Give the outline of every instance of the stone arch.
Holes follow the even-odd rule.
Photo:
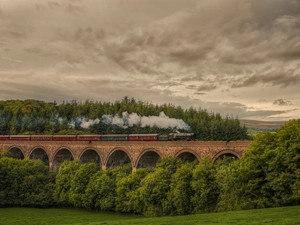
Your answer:
[[[144,149],[142,153],[139,156],[135,164],[136,169],[141,168],[151,168],[155,167],[156,164],[160,157],[161,159],[162,157],[162,156],[158,150],[151,148],[149,149]]]
[[[45,163],[45,164],[49,165],[49,157],[46,151],[46,150],[43,149],[43,147],[38,147],[40,146],[33,148],[34,149],[30,152],[29,157],[31,159],[39,159]]]
[[[235,151],[233,150],[223,150],[219,152],[212,158],[212,161],[213,163],[218,159],[224,156],[232,156],[238,158],[236,159],[240,159],[241,157],[241,155]]]
[[[71,150],[69,148],[65,147],[60,147],[55,153],[53,157],[53,161],[52,168],[55,172],[58,172],[60,166],[64,161],[69,160],[74,160],[74,157]]]
[[[196,160],[200,161],[201,158],[197,153],[190,149],[183,149],[178,152],[177,152],[175,156],[183,160],[184,161],[188,161],[190,162]]]
[[[133,169],[132,161],[133,162],[131,157],[129,153],[126,149],[120,147],[116,147],[110,152],[105,163],[105,167],[106,169],[118,167],[116,166],[122,166],[130,162]]]
[[[79,157],[80,160],[84,163],[94,162],[98,164],[99,165],[101,165],[102,164],[100,155],[98,153],[96,149],[91,148],[88,148],[84,149]]]
[[[25,157],[24,150],[21,148],[17,146],[13,146],[8,149],[8,150],[12,157],[18,159],[24,159]]]

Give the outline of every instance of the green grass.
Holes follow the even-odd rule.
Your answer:
[[[238,225],[244,224],[247,225],[259,225],[263,224],[282,225],[287,225],[300,224],[300,206],[295,207],[287,207],[266,209],[229,212],[205,214],[201,214],[186,216],[167,217],[149,218],[130,216],[115,214],[109,214],[92,212],[88,212],[83,210],[67,209],[43,209],[21,208],[4,208],[0,209],[0,225],[20,225],[24,224],[29,225],[50,225],[63,224],[108,225],[130,225],[142,225],[146,224],[151,225],[165,225],[169,224],[176,225],[206,225],[210,224],[225,225],[231,224]]]

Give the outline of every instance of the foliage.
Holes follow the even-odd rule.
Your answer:
[[[145,168],[141,168],[127,176],[123,177],[122,178],[117,180],[116,187],[116,210],[117,212],[128,213],[142,213],[142,199],[138,199],[140,194],[138,188],[140,187],[142,179],[150,172],[150,170]]]
[[[47,166],[45,166],[43,162],[39,160],[30,160],[28,159],[20,160],[8,157],[2,155],[0,159],[0,207],[14,206],[18,205],[25,206],[35,206],[40,207],[49,206],[54,204],[53,197],[54,178],[54,174],[50,172]]]
[[[256,136],[248,149],[240,160],[233,160],[227,157],[217,160],[213,163],[210,158],[203,157],[199,163],[192,162],[185,162],[175,157],[162,157],[153,169],[139,169],[132,173],[131,164],[102,171],[95,163],[83,164],[79,161],[65,161],[61,166],[59,172],[55,175],[49,171],[42,161],[29,159],[19,160],[9,157],[6,151],[0,155],[0,207],[11,206],[47,206],[55,204],[60,206],[82,208],[93,210],[139,214],[147,216],[183,215],[193,213],[203,213],[210,212],[300,205],[300,120],[291,120],[274,133],[264,133]]]
[[[85,194],[86,189],[91,177],[96,173],[98,169],[98,165],[95,163],[87,163],[85,164],[81,164],[77,170],[76,170],[74,175],[72,178],[70,186],[70,203],[74,206],[80,208],[84,208],[86,199]]]
[[[86,189],[84,199],[85,197],[85,204],[86,208],[99,210],[106,211],[115,211],[116,207],[116,186],[119,180],[127,176],[131,173],[131,165],[127,164],[120,167],[115,168],[104,171],[99,171],[92,176],[88,184]]]
[[[248,139],[246,127],[241,127],[238,119],[227,117],[223,118],[217,113],[209,113],[203,109],[196,109],[192,108],[186,109],[170,104],[155,105],[151,103],[136,100],[133,98],[124,97],[121,101],[112,102],[95,102],[91,100],[87,100],[84,102],[78,102],[74,100],[70,102],[64,102],[60,104],[35,100],[14,100],[0,101],[0,135],[29,134],[88,134],[92,133],[96,134],[119,133],[168,133],[173,132],[174,127],[163,128],[135,125],[131,127],[113,125],[104,123],[103,115],[121,116],[123,112],[134,113],[141,116],[158,116],[163,111],[167,117],[178,119],[182,119],[190,128],[189,132],[195,133],[198,140],[241,140]],[[180,131],[187,132],[185,129]]]
[[[191,184],[194,193],[191,200],[193,204],[194,208],[194,212],[198,213],[203,212],[213,212],[216,210],[216,206],[218,201],[219,192],[219,188],[216,181],[216,171],[210,158],[205,156],[196,167],[193,172],[193,178]]]
[[[60,166],[58,174],[56,175],[55,186],[54,194],[54,198],[57,203],[65,206],[69,206],[71,205],[70,196],[70,192],[72,181],[72,180],[80,166],[81,161],[77,160],[73,160],[75,161],[64,161]]]
[[[299,193],[299,181],[300,159],[300,120],[291,120],[274,133],[266,133],[257,135],[244,155],[240,160],[233,163],[226,167],[221,167],[216,174],[220,189],[220,197],[218,205],[218,210],[231,210],[242,209],[274,207],[300,204]]]
[[[184,215],[192,213],[194,204],[191,204],[191,199],[194,195],[194,191],[192,187],[192,182],[193,172],[195,165],[194,161],[190,163],[185,163],[180,166],[172,176],[171,181],[170,187],[170,191],[168,193],[167,197],[169,204],[170,209],[168,214],[173,215]]]

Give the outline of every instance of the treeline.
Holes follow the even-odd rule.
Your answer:
[[[300,205],[300,120],[291,120],[274,133],[267,133],[256,136],[249,148],[240,160],[233,160],[227,157],[220,159],[213,163],[210,158],[204,158],[199,162],[184,162],[175,157],[166,157],[161,159],[153,169],[140,169],[132,173],[130,164],[105,171],[100,170],[98,165],[91,163],[83,164],[79,161],[66,161],[62,164],[58,173],[55,178],[40,161],[10,159],[3,154],[0,160],[0,203],[1,207],[8,206],[23,205],[75,207],[84,209],[139,214],[149,216],[176,215],[182,215],[194,213],[213,212],[271,207]]]
[[[146,102],[138,101],[133,98],[124,97],[121,101],[112,102],[95,102],[91,100],[87,100],[84,102],[79,102],[75,100],[70,102],[64,102],[60,104],[53,102],[48,103],[36,100],[16,100],[0,101],[0,135],[31,134],[92,134],[129,133],[168,133],[174,131],[174,127],[142,126],[138,124],[131,126],[122,126],[105,122],[104,115],[122,116],[122,113],[127,112],[128,114],[135,113],[142,117],[159,116],[161,112],[170,118],[182,120],[188,125],[189,130],[177,129],[182,132],[191,132],[195,133],[198,140],[223,140],[227,141],[248,139],[247,131],[245,127],[241,127],[238,118],[234,118],[230,117],[222,118],[219,113],[209,113],[203,109],[193,109],[195,108],[184,109],[179,106],[175,106],[171,104],[156,105]]]

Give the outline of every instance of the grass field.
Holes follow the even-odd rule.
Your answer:
[[[200,225],[215,224],[222,225],[233,224],[242,225],[240,224],[251,225],[271,224],[274,225],[296,225],[300,224],[300,206],[295,207],[287,207],[266,209],[229,212],[205,214],[201,214],[186,216],[167,217],[149,218],[131,216],[116,214],[109,214],[92,212],[88,212],[83,210],[67,209],[44,209],[22,208],[4,208],[0,209],[0,224],[7,225],[46,225],[67,224],[112,225],[140,225],[144,224],[151,225],[165,225],[169,224],[176,225]]]

